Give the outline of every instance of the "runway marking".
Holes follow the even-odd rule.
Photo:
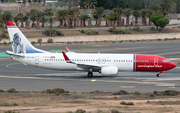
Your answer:
[[[174,87],[168,87],[171,88],[176,88]]]
[[[135,86],[118,86],[121,88],[135,88]]]
[[[113,48],[116,49],[120,50],[129,49],[133,49],[142,48],[146,48],[144,47],[133,47],[131,48]]]
[[[95,47],[94,46],[98,47],[103,46],[110,46],[108,45],[91,45],[91,46]]]
[[[96,79],[92,80],[90,81],[92,82],[96,82]]]
[[[6,65],[7,68],[11,68],[9,66],[18,64],[22,64],[20,63],[14,63]]]

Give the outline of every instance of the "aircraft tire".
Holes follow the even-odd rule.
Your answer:
[[[94,76],[93,75],[93,73],[92,72],[88,72],[87,76],[90,77]]]
[[[160,77],[160,74],[158,72],[157,77]]]

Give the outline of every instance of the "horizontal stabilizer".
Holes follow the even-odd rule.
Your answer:
[[[7,51],[5,52],[9,55],[20,57],[24,57],[22,58],[26,57],[22,54],[15,54],[15,53],[11,51]]]

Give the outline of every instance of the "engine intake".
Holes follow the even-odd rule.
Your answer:
[[[101,70],[101,74],[104,75],[118,75],[118,68],[116,67],[102,67]]]

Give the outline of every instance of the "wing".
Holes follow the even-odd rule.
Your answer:
[[[77,66],[77,68],[75,69],[82,70],[95,69],[101,69],[102,66],[100,65],[94,64],[80,63],[72,62],[64,52],[62,50],[62,53],[66,62],[69,63],[76,64]]]

